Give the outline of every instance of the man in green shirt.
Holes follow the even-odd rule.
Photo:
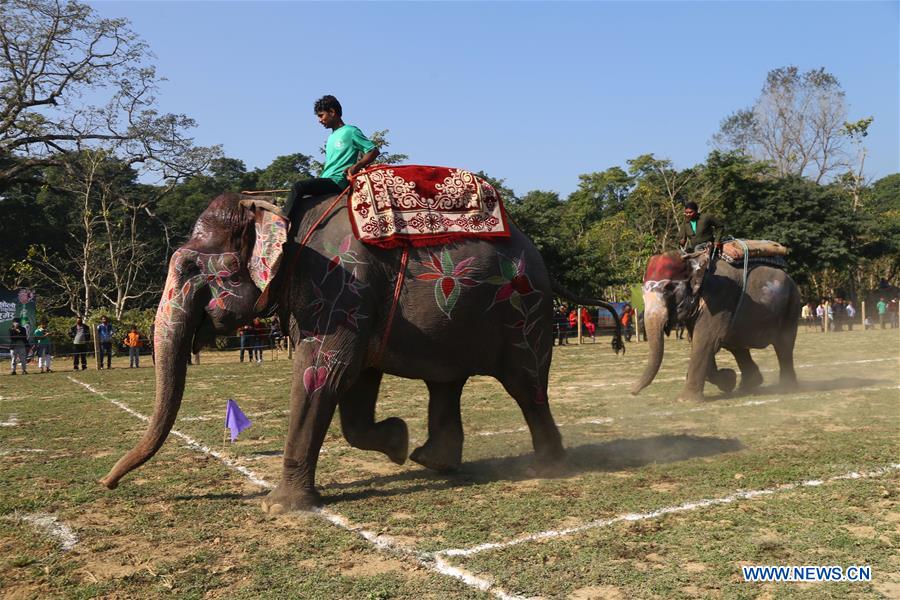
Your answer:
[[[716,218],[705,214],[701,215],[698,210],[698,205],[694,202],[687,202],[684,209],[685,221],[678,233],[680,246],[690,252],[695,249],[697,245],[718,241],[721,235],[722,225]]]
[[[888,305],[887,304],[884,297],[880,297],[879,301],[876,306],[880,324],[882,329],[885,329]]]
[[[319,178],[304,180],[295,183],[283,211],[290,220],[292,210],[299,199],[307,195],[320,195],[341,193],[349,184],[349,178],[373,162],[379,154],[378,148],[357,127],[345,124],[342,119],[342,108],[335,96],[327,95],[316,101],[314,110],[321,125],[332,130],[326,142],[326,160]]]
[[[53,372],[51,368],[52,362],[52,356],[50,352],[50,342],[48,328],[48,323],[46,319],[42,319],[38,328],[33,332],[33,337],[36,347],[38,358],[38,364],[41,373],[47,372],[48,373]]]

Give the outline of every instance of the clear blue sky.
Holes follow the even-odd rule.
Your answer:
[[[795,64],[803,70],[822,67],[836,75],[846,91],[850,119],[875,116],[868,139],[868,174],[877,178],[900,170],[899,2],[795,2],[464,3],[92,2],[101,15],[126,17],[154,50],[158,72],[168,78],[160,96],[163,111],[187,113],[198,121],[197,143],[223,144],[226,155],[246,162],[248,168],[265,167],[278,155],[300,152],[316,156],[328,132],[313,119],[312,102],[325,93],[335,94],[344,105],[345,120],[368,131],[389,128],[390,151],[407,153],[413,163],[464,167],[502,178],[519,194],[535,189],[553,190],[565,195],[576,189],[579,174],[607,169],[645,152],[670,159],[681,169],[703,161],[710,150],[709,140],[725,116],[754,102],[771,68]]]

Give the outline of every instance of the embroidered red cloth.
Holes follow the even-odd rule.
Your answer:
[[[444,167],[409,165],[383,165],[367,169],[353,178],[353,190],[348,200],[350,216],[355,236],[361,241],[389,249],[405,244],[424,246],[444,244],[465,237],[492,238],[507,238],[510,234],[506,216],[499,193],[490,184],[466,170]]]

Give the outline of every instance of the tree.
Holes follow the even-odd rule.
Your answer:
[[[219,148],[196,148],[186,133],[196,123],[184,115],[158,113],[154,107],[158,80],[147,45],[129,27],[126,19],[101,19],[92,8],[75,0],[4,0],[0,5],[0,192],[35,167],[60,164],[66,154],[103,145],[107,151],[125,160],[127,164],[155,172],[163,179],[180,177],[204,167],[220,153]],[[84,103],[83,98],[98,98],[96,105]]]
[[[847,111],[844,92],[835,76],[820,68],[801,73],[796,66],[776,68],[769,72],[759,97],[750,108],[738,110],[723,121],[719,132],[713,136],[713,142],[720,149],[737,151],[760,160],[772,161],[779,176],[806,176],[820,184],[833,173],[846,165],[845,142],[848,134],[844,127]]]
[[[312,169],[314,161],[310,156],[299,153],[276,157],[264,170],[255,172],[257,188],[261,190],[277,190],[290,189],[298,181],[314,177]]]
[[[629,171],[636,185],[629,197],[627,205],[630,221],[642,237],[654,240],[654,253],[659,253],[670,249],[676,242],[675,238],[683,213],[683,194],[690,184],[694,183],[698,174],[693,170],[676,171],[670,159],[656,159],[653,154],[645,154],[628,161]]]

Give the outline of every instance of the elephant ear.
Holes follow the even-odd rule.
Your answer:
[[[695,296],[699,295],[709,264],[709,254],[706,250],[685,255],[685,262],[688,268],[689,284],[691,289],[691,293]]]
[[[252,250],[247,265],[252,280],[265,297],[267,289],[272,282],[280,266],[283,254],[283,248],[288,236],[288,220],[272,211],[253,207],[252,213],[253,217],[252,222],[254,237]]]

